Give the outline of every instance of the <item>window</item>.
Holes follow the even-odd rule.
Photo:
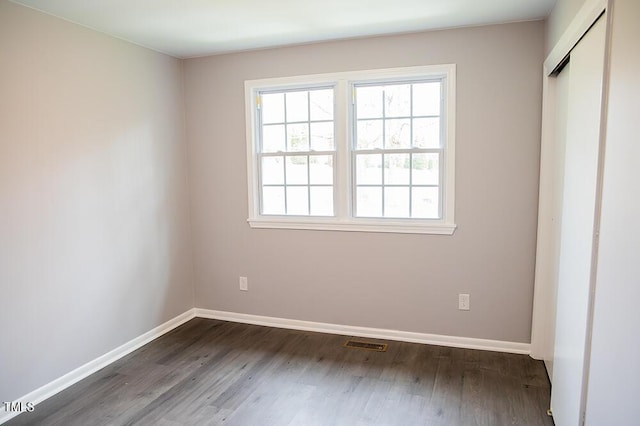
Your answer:
[[[454,230],[454,133],[455,65],[442,65],[245,81],[246,96],[249,199],[249,222],[252,227],[418,233],[452,234]]]
[[[304,90],[264,91],[259,93],[260,104],[258,108],[258,150],[257,150],[260,187],[260,214],[265,215],[291,215],[334,216],[333,191],[335,154],[334,131],[334,92],[333,87]]]
[[[409,82],[381,84],[377,83],[354,84],[355,100],[355,120],[352,153],[355,172],[355,217],[419,218],[441,219],[440,192],[440,159],[443,152],[440,128],[442,95],[442,78]]]

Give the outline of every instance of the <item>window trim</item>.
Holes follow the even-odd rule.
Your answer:
[[[456,228],[454,217],[455,209],[455,108],[456,68],[455,64],[436,65],[344,72],[251,80],[245,81],[245,105],[248,191],[248,223],[253,228],[295,229],[431,234],[452,235]],[[423,219],[359,218],[352,215],[352,166],[344,164],[351,162],[352,114],[353,83],[398,81],[421,79],[430,77],[444,77],[443,91],[445,100],[444,117],[445,146],[443,152],[444,178],[442,182],[442,219]],[[259,123],[256,116],[256,96],[259,91],[276,90],[304,89],[319,86],[335,86],[334,113],[336,154],[334,189],[334,217],[280,215],[260,215],[260,193],[258,169],[257,133]]]

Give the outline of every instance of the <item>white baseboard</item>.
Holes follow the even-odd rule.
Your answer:
[[[114,362],[144,345],[168,332],[195,317],[195,309],[191,309],[139,336],[103,355],[81,366],[59,378],[37,389],[18,399],[12,402],[29,402],[35,405],[47,399],[90,375]],[[22,413],[0,411],[0,424],[1,424]]]
[[[522,354],[530,354],[530,344],[524,343],[472,338],[422,333],[354,326],[296,320],[212,310],[195,308],[195,317],[207,318],[273,327],[344,335],[398,341],[462,348]]]
[[[530,344],[492,340],[422,333],[315,322],[271,317],[195,308],[193,308],[111,351],[85,364],[57,379],[12,402],[32,403],[36,405],[101,369],[188,321],[195,317],[214,319],[280,328],[389,340],[463,348],[522,354],[530,354]],[[0,412],[0,425],[21,413],[20,412]]]

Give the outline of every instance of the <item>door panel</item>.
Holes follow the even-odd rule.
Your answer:
[[[549,221],[548,225],[549,235],[545,248],[548,252],[544,254],[548,260],[548,274],[547,278],[551,284],[552,290],[550,301],[554,304],[553,309],[548,309],[547,313],[550,326],[548,331],[549,335],[545,336],[545,343],[550,350],[544,354],[544,360],[549,376],[553,377],[553,366],[556,313],[555,308],[558,284],[558,275],[561,234],[564,179],[568,102],[569,96],[569,80],[571,63],[568,63],[555,80],[555,138],[551,155],[552,165],[551,169],[553,185],[551,189],[551,200]]]
[[[582,425],[583,386],[585,347],[589,331],[589,306],[597,180],[605,41],[605,19],[600,18],[571,52],[569,65],[559,74],[568,73],[568,90],[565,147],[564,182],[562,202],[556,319],[553,371],[553,383],[551,403],[555,423],[559,426]]]

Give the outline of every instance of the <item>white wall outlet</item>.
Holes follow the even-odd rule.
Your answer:
[[[461,310],[470,310],[470,295],[468,294],[459,294],[459,304],[458,309]]]
[[[243,276],[239,277],[239,289],[242,291],[248,291],[248,281],[247,277],[241,277]]]

